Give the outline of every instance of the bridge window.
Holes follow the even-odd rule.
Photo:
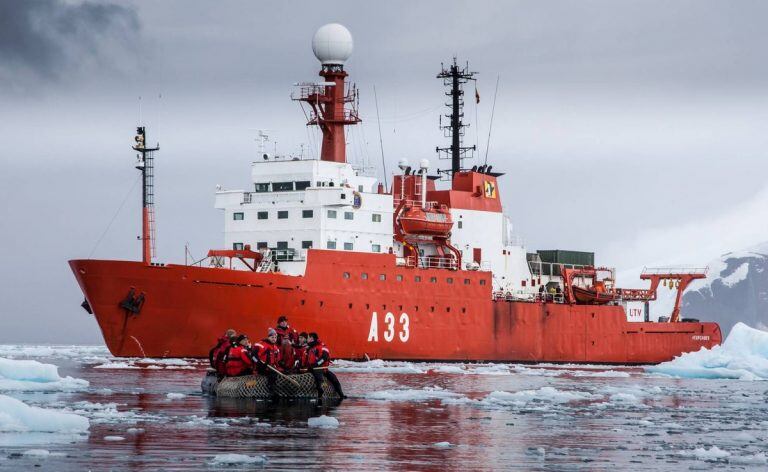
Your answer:
[[[328,218],[333,218],[333,219],[337,218],[337,211],[335,210],[328,210],[327,213]]]
[[[458,229],[462,229],[463,227],[463,221],[459,220],[461,221],[458,221]]]
[[[257,214],[257,219],[261,220],[265,220],[268,219],[268,212],[266,211],[259,211]]]
[[[268,242],[257,242],[257,249],[267,249],[268,247]]]
[[[272,188],[274,192],[293,191],[294,189],[294,183],[292,182],[276,182],[272,183]]]
[[[244,248],[244,244],[241,242],[236,242],[234,243],[233,244],[233,250],[243,250]]]
[[[353,250],[353,243],[349,242],[345,242],[344,245],[344,250],[348,250],[349,251]]]
[[[302,210],[302,217],[305,218],[313,218],[313,210]]]
[[[286,241],[278,241],[277,244],[277,249],[280,250],[287,250],[288,248],[288,242]]]
[[[233,215],[233,220],[239,221],[240,220],[244,220],[244,212],[234,212]]]
[[[378,244],[372,244],[372,252],[378,253],[381,252],[381,246]]]
[[[327,248],[330,249],[336,249],[336,241],[329,241],[331,240],[327,241]]]
[[[298,192],[300,190],[304,190],[307,188],[311,185],[311,181],[296,181],[295,184],[295,188]]]
[[[278,219],[287,219],[288,217],[288,211],[286,210],[281,210],[283,211],[278,211]]]
[[[311,241],[302,241],[302,249],[307,249],[312,248],[313,244],[313,241],[309,240]]]
[[[354,218],[354,213],[352,212],[344,212],[344,219],[347,220],[353,220]]]
[[[269,183],[255,183],[254,185],[254,189],[256,193],[260,193],[269,192]]]
[[[381,214],[373,213],[372,216],[372,221],[375,222],[381,222]]]

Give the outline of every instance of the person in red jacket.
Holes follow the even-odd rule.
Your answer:
[[[277,344],[277,332],[271,328],[268,331],[268,336],[264,339],[254,344],[250,354],[255,362],[256,372],[267,377],[269,391],[272,396],[276,395],[274,388],[278,374],[274,369],[279,369],[280,359],[280,350]]]
[[[230,349],[226,357],[225,366],[226,376],[236,376],[247,375],[252,372],[253,362],[249,354],[250,343],[247,336],[242,334],[236,338],[235,345]]]
[[[276,327],[274,328],[277,334],[277,344],[280,349],[281,358],[280,363],[281,370],[288,372],[293,368],[294,362],[294,355],[293,344],[297,339],[297,335],[296,330],[289,327],[287,316],[280,316]]]
[[[307,332],[301,332],[298,336],[298,341],[293,345],[294,361],[293,367],[294,371],[299,371],[306,370],[308,367],[307,358],[306,360],[308,347],[307,344]]]
[[[234,329],[228,329],[217,341],[216,345],[209,351],[209,361],[212,368],[216,370],[219,375],[222,376],[226,374],[225,370],[224,359],[229,350],[233,345],[233,343],[237,334]]]
[[[322,385],[323,378],[327,379],[341,399],[346,398],[342,390],[340,383],[334,373],[329,370],[331,362],[330,351],[319,339],[317,333],[311,332],[308,336],[307,362],[309,371],[313,374],[318,395],[318,404],[322,404],[322,398],[323,394]]]

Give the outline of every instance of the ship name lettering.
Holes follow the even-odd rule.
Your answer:
[[[392,312],[387,312],[384,317],[385,329],[383,333],[383,337],[386,342],[392,342],[395,338],[396,333],[399,340],[404,343],[409,341],[410,336],[410,324],[409,315],[403,312],[398,319]],[[379,333],[378,316],[377,312],[373,312],[372,315],[368,338],[368,342],[379,342]],[[399,323],[399,329],[396,327]]]
[[[708,341],[710,340],[710,336],[706,335],[693,335],[692,338],[693,340],[698,341]]]

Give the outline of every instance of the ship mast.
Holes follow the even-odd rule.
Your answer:
[[[463,123],[464,92],[462,88],[463,84],[474,79],[475,72],[469,71],[468,64],[463,67],[457,65],[456,56],[448,68],[441,64],[442,71],[436,77],[442,79],[448,91],[444,93],[452,99],[445,105],[452,111],[444,116],[449,119],[449,124],[443,126],[441,114],[440,128],[444,130],[445,137],[451,138],[451,145],[447,147],[435,147],[441,159],[451,159],[451,170],[442,170],[438,172],[454,175],[462,170],[462,160],[471,157],[468,153],[475,150],[477,146],[462,146],[462,138],[464,134],[464,128],[470,125]]]
[[[311,109],[307,125],[317,125],[321,130],[323,135],[321,153],[321,160],[342,163],[346,163],[346,146],[344,126],[358,123],[362,120],[358,117],[358,94],[354,84],[345,89],[345,79],[348,75],[344,68],[345,61],[351,56],[353,45],[351,34],[343,25],[333,23],[325,25],[318,29],[313,39],[312,45],[315,56],[323,64],[319,73],[326,81],[318,83],[304,83],[298,84],[301,88],[298,96],[291,96],[295,100],[308,103]],[[345,104],[351,104],[348,109]]]
[[[148,265],[152,263],[152,258],[155,253],[155,226],[154,203],[154,152],[159,150],[159,143],[153,148],[146,147],[146,138],[145,127],[141,126],[137,128],[135,139],[135,144],[131,148],[138,152],[137,157],[136,169],[140,170],[142,177],[142,235],[139,237],[142,242],[142,259],[143,263]]]

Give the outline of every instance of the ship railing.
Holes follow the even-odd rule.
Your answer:
[[[535,302],[540,303],[559,303],[561,304],[565,302],[564,293],[544,293],[536,293],[534,299]]]
[[[458,263],[455,259],[422,257],[418,258],[418,262],[414,256],[409,256],[404,258],[404,265],[408,267],[417,267],[423,269],[441,269],[458,270]]]
[[[282,203],[289,202],[297,202],[301,201],[305,198],[303,192],[297,192],[293,191],[289,192],[244,192],[242,202],[244,204],[259,203],[270,203],[276,200],[276,198]],[[278,197],[274,194],[279,193]]]
[[[667,275],[671,274],[678,275],[699,275],[701,274],[706,275],[708,271],[708,267],[701,268],[681,267],[650,268],[645,267],[640,275]]]
[[[536,294],[529,292],[521,290],[508,291],[501,290],[493,292],[493,299],[499,301],[524,301],[531,302],[535,301]]]
[[[423,207],[425,210],[431,210],[435,209],[439,207],[439,203],[435,201],[427,201],[425,205],[422,206],[421,200],[405,199],[405,205],[410,207],[421,208]],[[397,206],[403,200],[396,196],[393,202],[394,206]]]
[[[581,269],[579,268],[589,267],[585,265],[571,264],[554,263],[535,261],[528,261],[529,268],[533,276],[561,276],[561,267]]]

